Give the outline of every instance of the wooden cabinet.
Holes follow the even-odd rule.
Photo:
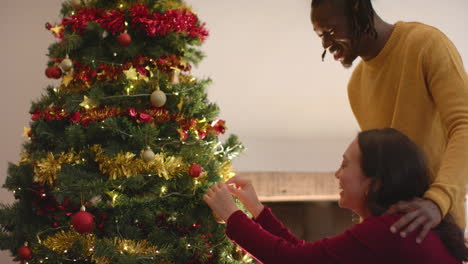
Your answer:
[[[332,172],[239,172],[238,175],[250,178],[261,201],[266,202],[297,201],[337,201],[339,197],[338,181]]]

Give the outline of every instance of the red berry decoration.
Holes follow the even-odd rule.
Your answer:
[[[91,213],[86,212],[84,206],[82,206],[81,211],[75,214],[72,218],[71,222],[75,230],[79,233],[84,234],[88,233],[92,231],[94,227],[94,217]]]
[[[202,173],[202,167],[200,165],[196,164],[192,164],[189,170],[189,172],[190,176],[194,178],[198,178]]]
[[[55,66],[54,67],[50,67],[46,69],[45,74],[48,78],[59,79],[61,76],[62,78],[62,71],[59,67]]]
[[[18,249],[18,256],[23,260],[28,260],[32,258],[32,250],[27,246],[23,246]]]
[[[131,36],[127,33],[121,33],[118,37],[118,41],[121,46],[125,47],[131,44],[132,40]]]

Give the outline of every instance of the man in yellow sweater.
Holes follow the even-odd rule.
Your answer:
[[[431,187],[425,194],[424,198],[411,201],[402,201],[392,207],[388,213],[401,212],[406,214],[392,228],[392,232],[399,232],[403,236],[421,227],[417,241],[421,243],[430,229],[438,225],[443,217],[450,213],[461,228],[465,228],[465,214],[464,203],[466,179],[468,178],[468,76],[464,69],[462,59],[451,41],[441,32],[434,27],[414,22],[399,22],[393,25],[385,22],[375,13],[370,0],[312,0],[311,18],[314,30],[321,39],[324,49],[322,60],[328,52],[346,68],[350,67],[358,56],[362,59],[354,71],[348,85],[348,95],[352,110],[362,130],[377,128],[390,127],[398,129],[407,135],[423,149],[429,162],[433,180]]]

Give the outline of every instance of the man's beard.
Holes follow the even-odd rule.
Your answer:
[[[348,69],[352,67],[353,63],[354,60],[351,60],[353,61],[347,63],[345,62],[346,63],[341,63],[344,68]],[[322,62],[324,62],[325,56],[326,58],[327,50],[328,49],[324,49],[324,50],[321,56]]]

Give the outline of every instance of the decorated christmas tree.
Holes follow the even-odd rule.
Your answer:
[[[45,71],[47,77],[58,80],[55,85],[48,86],[43,96],[32,104],[30,129],[25,132],[29,139],[24,145],[19,164],[10,164],[5,187],[13,192],[16,200],[12,205],[2,205],[0,212],[0,245],[2,250],[10,250],[17,260],[26,263],[175,263],[243,263],[250,261],[234,244],[225,238],[223,226],[217,223],[201,197],[212,184],[232,176],[231,161],[244,149],[235,136],[230,136],[222,143],[218,137],[225,132],[225,122],[217,118],[219,108],[207,100],[206,87],[211,81],[198,79],[191,75],[191,68],[204,57],[199,48],[209,33],[192,9],[180,0],[71,0],[62,4],[60,24],[45,24],[56,40],[48,50],[49,62]]]

